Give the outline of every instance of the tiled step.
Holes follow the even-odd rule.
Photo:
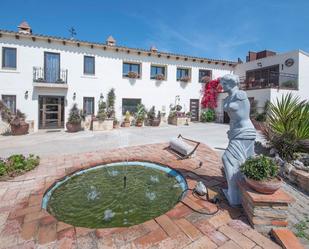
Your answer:
[[[272,235],[277,242],[278,243],[285,249],[304,249],[303,245],[299,242],[298,238],[295,236],[293,232],[292,232],[288,229],[273,229],[272,231]]]

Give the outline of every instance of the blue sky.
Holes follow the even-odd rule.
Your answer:
[[[77,30],[77,39],[99,42],[104,42],[108,35],[113,35],[119,45],[148,49],[151,45],[155,45],[159,50],[177,53],[221,59],[235,60],[239,57],[244,59],[248,51],[268,49],[282,52],[297,49],[309,50],[309,0],[185,0],[164,1],[160,0],[153,1],[145,0],[111,0],[107,1],[77,0],[73,1],[69,0],[43,0],[39,1],[29,0],[13,0],[7,1],[1,0],[0,29],[17,30],[16,26],[23,20],[27,21],[32,27],[34,33],[45,34],[65,37],[69,37],[68,29],[72,26]]]

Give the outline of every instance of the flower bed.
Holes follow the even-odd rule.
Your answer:
[[[27,157],[24,156],[19,154],[17,154],[9,157],[5,159],[0,159],[0,179],[8,177],[14,177],[18,175],[24,174],[24,173],[33,169],[37,166],[39,165],[40,159],[38,156],[35,156],[31,154]]]

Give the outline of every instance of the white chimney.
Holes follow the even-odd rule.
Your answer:
[[[111,35],[107,38],[106,43],[107,45],[111,46],[115,46],[116,45],[116,41]]]
[[[32,30],[28,23],[25,21],[23,21],[18,27],[18,32],[21,33],[28,34],[32,34]]]
[[[158,50],[155,46],[151,46],[150,51],[153,52],[158,52]]]

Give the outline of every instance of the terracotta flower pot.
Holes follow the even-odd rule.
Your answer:
[[[126,121],[125,120],[122,124],[123,127],[130,127],[130,122]]]
[[[142,121],[138,121],[140,122],[136,122],[136,126],[138,127],[142,127],[143,123]]]
[[[80,124],[76,123],[78,124],[68,123],[67,121],[66,125],[67,131],[71,133],[77,132],[81,130],[81,124],[79,123]]]
[[[251,119],[252,124],[253,124],[255,129],[258,130],[263,131],[265,128],[265,122],[256,121],[255,119]]]
[[[281,186],[282,185],[282,181],[281,178],[278,177],[267,181],[258,181],[245,177],[245,180],[248,185],[253,189],[258,192],[264,194],[272,194],[276,192]]]
[[[25,122],[21,122],[20,125],[15,125],[11,124],[10,127],[11,125],[11,131],[12,135],[24,135],[28,133],[29,129],[29,124]]]

